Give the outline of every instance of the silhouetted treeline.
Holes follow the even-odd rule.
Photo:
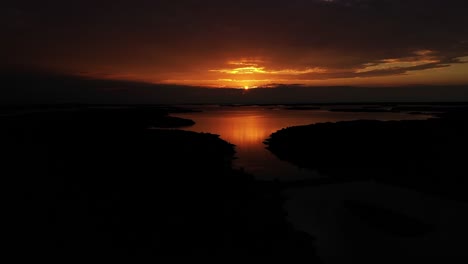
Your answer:
[[[365,120],[330,123],[321,123],[312,125],[292,127],[275,132],[265,143],[272,152],[280,158],[291,162],[301,167],[316,169],[326,175],[345,180],[374,179],[378,181],[407,187],[429,193],[433,193],[456,199],[467,200],[468,179],[463,172],[466,171],[466,157],[465,153],[468,146],[468,111],[462,107],[440,115],[441,118],[432,118],[428,120],[408,121],[384,121]]]
[[[335,108],[337,109],[331,109],[328,111],[337,112],[361,112],[376,113],[387,112],[391,112],[391,110],[375,108]]]
[[[295,231],[286,220],[282,204],[284,200],[277,184],[257,182],[250,175],[231,169],[231,162],[235,153],[232,145],[222,140],[216,135],[176,130],[146,129],[152,126],[175,126],[191,124],[191,120],[175,119],[158,110],[150,109],[89,109],[25,114],[1,117],[1,137],[3,154],[2,175],[7,180],[8,200],[13,210],[5,216],[15,234],[11,243],[19,252],[37,256],[64,256],[68,258],[76,256],[123,256],[156,257],[162,254],[186,255],[191,254],[228,254],[232,255],[259,254],[281,255],[286,254],[303,255],[315,260],[312,238],[304,233]]]
[[[287,107],[284,109],[289,110],[318,110],[322,108],[318,106],[289,106],[291,107]]]
[[[410,114],[422,114],[426,112],[442,112],[464,110],[468,110],[468,105],[465,103],[433,103],[429,105],[420,103],[400,104],[396,103],[392,104],[388,103],[389,104],[373,105],[375,106],[360,105],[359,107],[349,108],[333,108],[328,111],[335,112],[378,112],[410,112]],[[352,107],[352,104],[347,105]]]

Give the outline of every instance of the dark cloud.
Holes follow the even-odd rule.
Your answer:
[[[296,79],[317,79],[374,76],[405,73],[418,70],[443,67],[468,54],[468,29],[467,2],[455,0],[341,0],[325,1],[321,0],[199,1],[144,1],[92,1],[88,0],[64,1],[55,0],[35,1],[16,0],[5,4],[0,29],[2,36],[2,48],[0,52],[3,64],[26,65],[72,73],[84,72],[107,73],[116,76],[134,76],[141,79],[156,81],[171,79],[204,79],[214,77],[208,70],[224,68],[230,59],[255,58],[263,61],[261,66],[271,70],[302,70],[313,67],[328,69],[327,73],[292,76]],[[390,59],[405,60],[424,50],[432,51],[438,62],[431,62],[421,65],[359,72],[368,65]]]

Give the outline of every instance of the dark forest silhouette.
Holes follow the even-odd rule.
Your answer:
[[[438,194],[455,199],[466,200],[466,188],[468,183],[462,172],[466,170],[465,158],[463,154],[468,146],[468,141],[465,135],[468,133],[467,107],[444,107],[432,108],[428,106],[400,108],[408,110],[448,110],[439,117],[426,120],[382,121],[370,120],[347,121],[334,123],[322,123],[311,125],[286,128],[274,133],[265,142],[270,150],[280,158],[291,162],[301,167],[317,169],[322,173],[331,177],[346,180],[374,179],[378,181],[411,188],[429,193]],[[366,109],[355,111],[368,111]]]
[[[277,184],[255,181],[251,175],[231,169],[231,161],[235,153],[233,146],[222,140],[216,135],[169,129],[146,129],[153,126],[175,127],[190,125],[193,121],[167,116],[167,109],[148,107],[124,107],[120,108],[89,108],[19,114],[2,117],[2,149],[7,158],[2,167],[4,177],[8,179],[9,199],[14,211],[7,216],[11,221],[17,250],[40,256],[85,256],[98,255],[155,257],[161,254],[195,255],[216,254],[268,254],[272,255],[299,254],[314,260],[313,240],[309,235],[295,230],[286,220],[282,204],[284,199]],[[173,107],[170,111],[182,111]]]
[[[168,114],[194,111],[173,106],[91,105],[47,105],[2,107],[1,134],[4,157],[3,167],[8,183],[10,205],[13,210],[9,216],[14,232],[15,248],[43,256],[76,254],[88,256],[102,255],[155,257],[161,254],[197,255],[212,254],[248,255],[253,254],[284,255],[301,255],[318,262],[314,248],[314,238],[304,232],[295,230],[287,218],[284,191],[304,187],[369,179],[459,201],[466,201],[466,180],[463,173],[465,168],[463,151],[468,145],[465,135],[468,131],[467,110],[463,104],[405,105],[388,103],[384,105],[373,105],[332,108],[333,111],[400,111],[424,113],[437,112],[432,119],[415,121],[386,121],[364,120],[319,124],[286,128],[274,133],[265,141],[269,150],[279,157],[301,167],[316,169],[327,178],[287,182],[254,180],[254,176],[232,168],[232,161],[235,156],[234,146],[224,141],[217,135],[177,130],[195,124],[192,120],[173,117]],[[420,237],[432,232],[434,227],[422,220],[365,202],[350,200],[342,204],[367,225],[400,237]],[[291,105],[288,110],[306,110],[311,106]]]

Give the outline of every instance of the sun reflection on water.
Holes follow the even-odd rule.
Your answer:
[[[296,168],[296,167],[275,157],[272,153],[265,149],[264,141],[273,133],[285,127],[325,122],[331,122],[348,120],[365,119],[395,120],[406,119],[418,119],[417,115],[404,115],[396,113],[347,113],[331,112],[324,110],[314,110],[292,111],[284,109],[279,109],[275,107],[245,106],[228,106],[224,107],[205,108],[203,112],[196,113],[178,114],[175,116],[192,119],[197,123],[193,126],[184,129],[192,131],[218,134],[224,140],[236,145],[236,155],[238,158],[235,162],[236,166],[243,167],[249,172],[262,178],[279,178],[287,176],[289,178],[306,177],[310,177],[310,172]]]

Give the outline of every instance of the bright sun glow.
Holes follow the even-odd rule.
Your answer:
[[[244,89],[247,90],[249,89],[249,86],[244,86]]]

